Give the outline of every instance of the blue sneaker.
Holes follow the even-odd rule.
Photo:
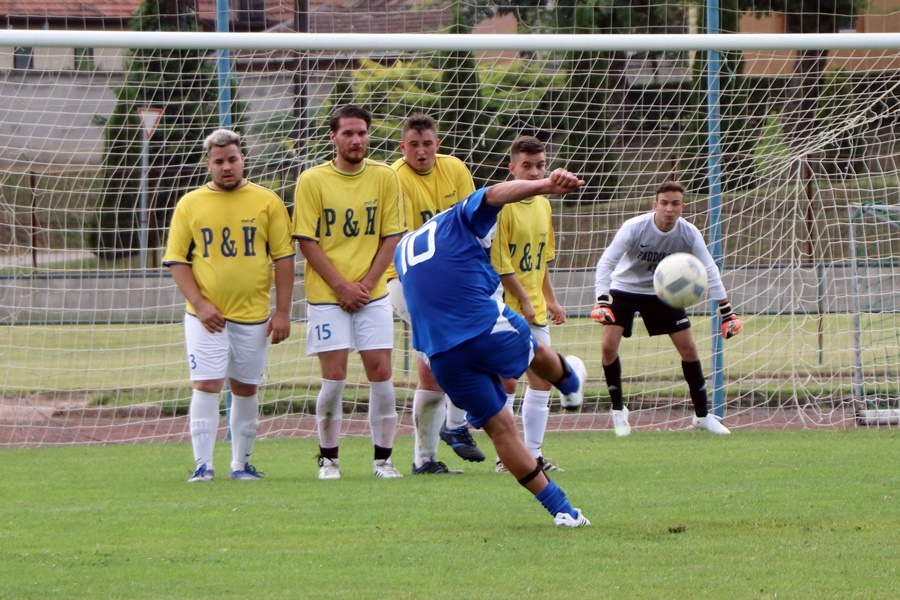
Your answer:
[[[460,458],[472,462],[481,462],[485,460],[485,455],[477,446],[471,435],[467,424],[455,429],[449,429],[442,425],[440,432],[440,438],[452,448]]]
[[[198,467],[187,481],[190,483],[195,482],[208,482],[213,480],[215,475],[215,469],[207,468],[206,464],[203,464]]]
[[[245,462],[244,468],[238,471],[232,470],[230,474],[230,479],[235,480],[258,480],[264,477],[264,473],[257,471],[256,467]]]

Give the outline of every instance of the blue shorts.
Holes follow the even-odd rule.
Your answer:
[[[493,328],[450,349],[430,357],[430,366],[437,381],[455,405],[467,411],[467,418],[474,428],[481,428],[485,422],[503,409],[506,403],[506,394],[499,377],[519,379],[529,366],[539,344],[532,333],[529,324],[519,315],[506,306]]]

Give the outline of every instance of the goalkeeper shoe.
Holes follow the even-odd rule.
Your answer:
[[[612,410],[611,413],[615,435],[618,437],[627,437],[631,432],[631,427],[628,418],[628,408],[624,408],[621,410]]]
[[[451,469],[444,463],[439,461],[431,460],[426,462],[420,467],[416,467],[415,463],[413,463],[412,472],[414,475],[425,474],[432,474],[436,475],[443,474],[462,474],[463,470],[457,470]]]
[[[213,481],[215,474],[214,469],[210,468],[209,469],[205,463],[198,467],[187,481],[190,483],[197,482],[206,482]]]
[[[339,466],[339,458],[330,459],[319,455],[318,460],[319,469],[318,478],[320,480],[325,480],[340,479],[342,473]]]
[[[440,431],[440,438],[452,448],[460,458],[472,462],[482,462],[486,458],[483,452],[480,450],[472,437],[467,424],[458,428],[450,429],[443,425]]]
[[[244,468],[240,470],[232,470],[229,478],[233,480],[258,480],[263,478],[264,474],[256,469],[256,467],[248,463],[245,463]]]
[[[704,430],[714,434],[727,435],[731,433],[713,414],[709,414],[704,417],[693,416],[692,423],[695,428]]]
[[[591,524],[589,520],[584,516],[580,509],[575,508],[576,518],[566,512],[559,512],[554,518],[554,522],[556,526],[561,526],[573,528],[579,527],[590,526]]]
[[[508,473],[508,469],[505,466],[499,459],[497,459],[495,465],[494,473]]]
[[[379,459],[374,460],[373,469],[375,476],[379,478],[402,478],[403,476],[392,463],[391,458]]]

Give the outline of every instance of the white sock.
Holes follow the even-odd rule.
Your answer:
[[[230,415],[230,425],[232,440],[232,455],[231,470],[236,471],[244,470],[245,464],[250,462],[254,443],[258,427],[258,394],[247,397],[243,397],[232,393],[232,401]]]
[[[372,434],[372,440],[374,445],[384,448],[392,448],[397,429],[398,417],[396,406],[395,392],[392,379],[380,382],[370,382],[369,413],[369,422]]]
[[[420,467],[427,462],[433,460],[438,451],[440,429],[444,422],[444,393],[440,391],[424,390],[417,389],[414,394],[413,405],[414,427],[415,434],[414,461],[416,467]]]
[[[527,387],[524,397],[522,409],[522,416],[525,444],[534,457],[541,456],[541,449],[546,429],[549,412],[550,391],[540,391]]]
[[[213,455],[219,421],[219,394],[210,393],[194,390],[192,394],[189,411],[190,431],[195,463],[198,467],[204,464],[209,468],[213,468]]]
[[[468,425],[466,417],[466,411],[453,404],[447,395],[445,402],[446,406],[446,427],[449,429],[457,429]]]
[[[514,415],[514,405],[516,397],[516,393],[510,393],[512,394],[507,394],[506,407],[510,412],[510,413]]]
[[[325,448],[338,448],[342,422],[342,395],[346,380],[330,380],[322,379],[321,388],[316,400],[316,421],[320,447]]]

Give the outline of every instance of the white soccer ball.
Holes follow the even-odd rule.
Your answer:
[[[675,308],[686,308],[699,302],[707,290],[708,278],[706,268],[698,258],[689,253],[676,253],[668,256],[660,262],[655,271],[653,281],[656,294],[665,303]]]

